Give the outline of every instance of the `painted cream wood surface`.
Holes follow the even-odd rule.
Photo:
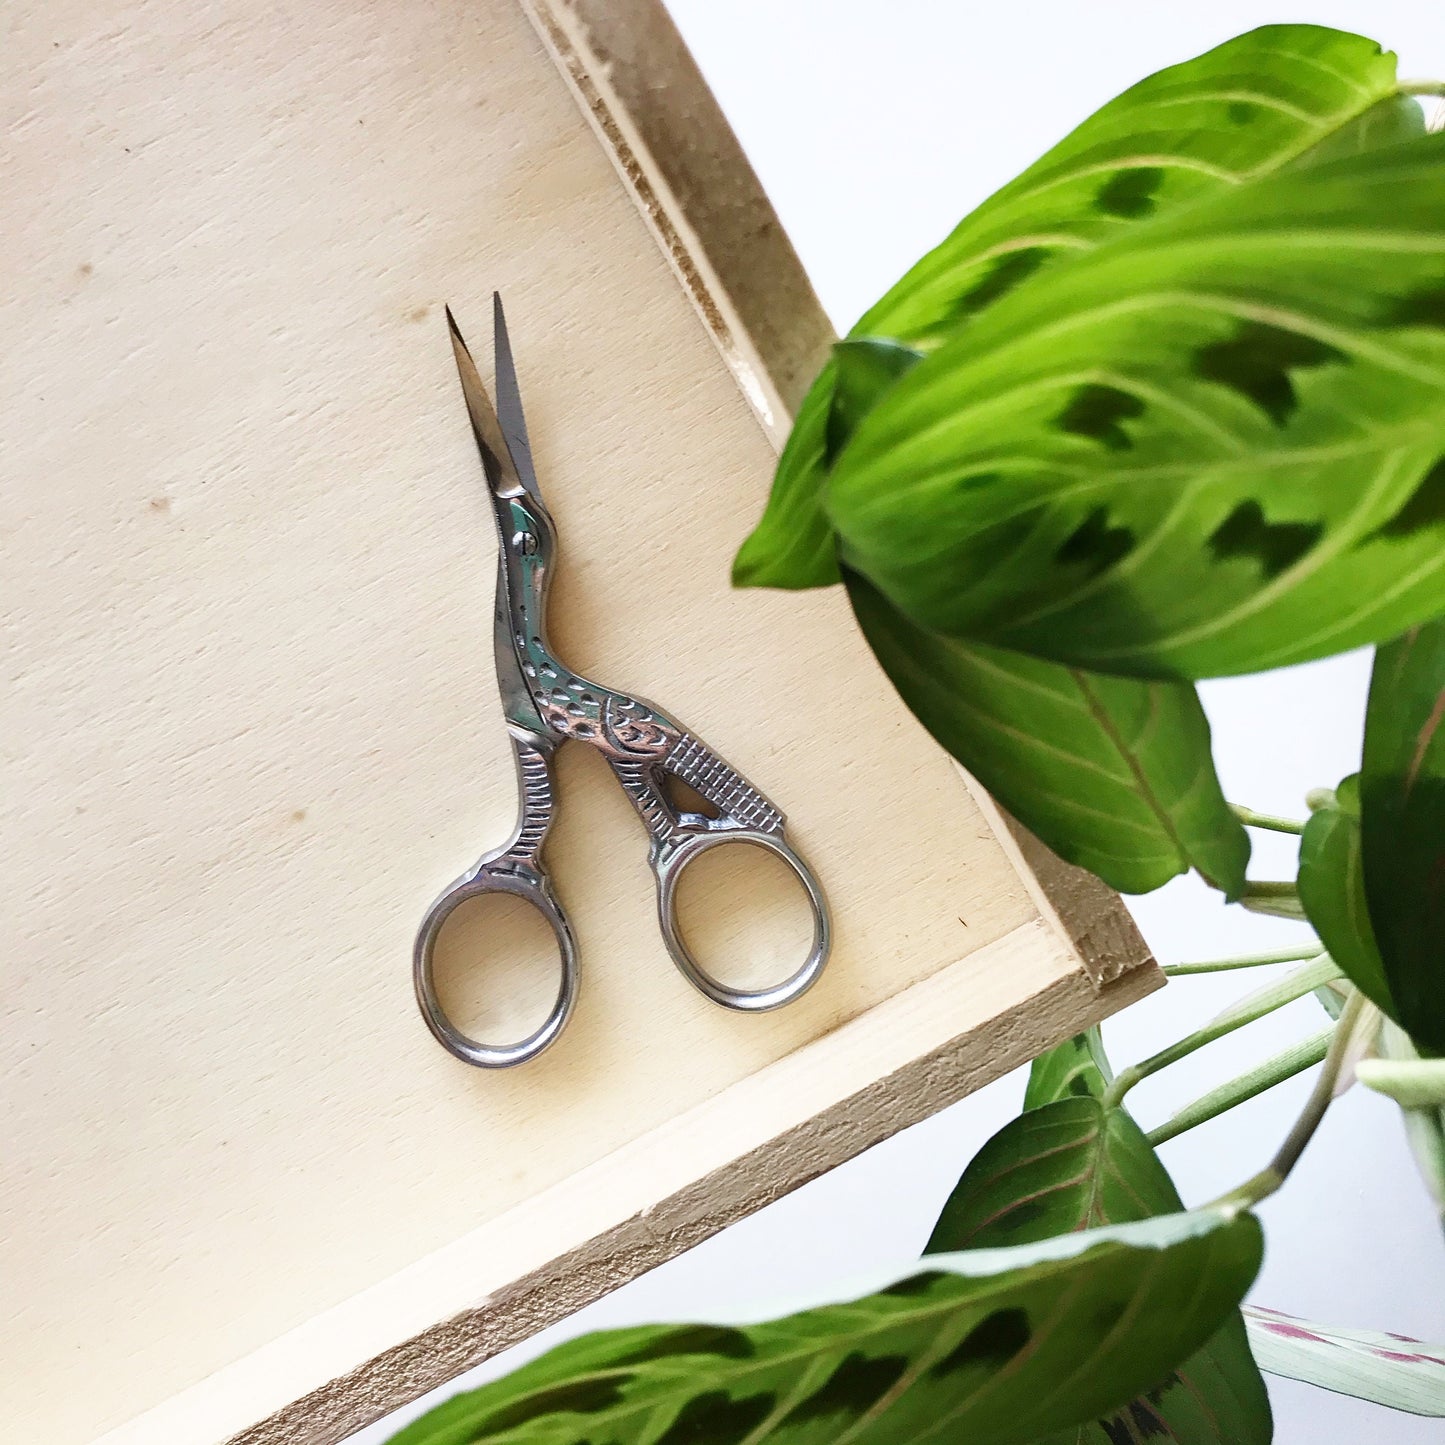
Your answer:
[[[0,109],[8,142],[0,316],[0,558],[4,1024],[0,1418],[17,1438],[83,1442],[190,1389],[189,1426],[130,1432],[135,1441],[219,1439],[563,1256],[704,1178],[755,1204],[882,1134],[826,1113],[947,1043],[968,1037],[973,1085],[1107,1008],[961,782],[890,693],[837,595],[730,591],[727,562],[760,507],[774,456],[732,376],[524,15],[507,0],[377,0],[280,8],[253,0],[63,0],[9,8]],[[561,816],[548,856],[580,940],[584,995],[563,1041],[537,1065],[501,1076],[466,1070],[435,1047],[416,1016],[408,979],[412,931],[434,892],[509,829],[517,797],[491,669],[493,536],[441,318],[447,300],[484,354],[491,288],[506,296],[539,467],[565,550],[553,597],[553,642],[572,665],[666,705],[778,802],[834,903],[837,947],[828,975],[800,1005],[760,1019],[718,1011],[686,987],[657,939],[643,833],[596,758],[563,754]],[[772,965],[788,898],[750,874],[741,909],[722,904],[701,941]],[[847,1143],[771,1160],[767,1177],[729,1187],[728,1166],[818,1117]],[[558,1284],[552,1303],[487,1311],[501,1343],[583,1301]],[[593,1261],[595,1293],[693,1239]],[[420,1281],[393,1318],[361,1295],[392,1277]],[[373,1396],[383,1409],[437,1381],[419,1370]],[[821,1057],[801,1114],[790,1100],[803,1060]],[[418,1264],[453,1248],[475,1278]],[[312,1344],[293,1357],[275,1340],[310,1328]],[[989,1046],[986,1025],[1008,1016],[1014,1029]],[[501,996],[529,980],[495,967]]]

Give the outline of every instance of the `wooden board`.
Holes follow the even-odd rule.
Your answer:
[[[760,507],[789,408],[828,341],[826,324],[742,157],[664,16],[650,3],[519,9],[508,0],[331,1],[282,11],[256,0],[29,0],[11,8],[2,95],[10,165],[4,244],[0,538],[6,677],[1,707],[5,1052],[0,1416],[17,1437],[117,1445],[335,1440],[1153,987],[1157,977],[1116,900],[1016,840],[895,701],[837,595],[731,592],[727,562]],[[490,664],[491,534],[440,313],[445,300],[479,339],[494,286],[506,296],[539,466],[565,547],[552,605],[554,641],[570,663],[667,705],[782,805],[834,905],[838,946],[826,979],[798,1006],[759,1019],[720,1012],[685,987],[656,936],[644,843],[627,803],[592,757],[562,756],[562,816],[548,856],[580,938],[584,996],[565,1038],[538,1064],[502,1076],[467,1070],[435,1047],[409,996],[410,937],[433,893],[510,826],[516,795]],[[702,942],[776,966],[789,897],[754,879],[745,912],[709,896],[717,922]],[[494,1000],[529,983],[498,966]]]

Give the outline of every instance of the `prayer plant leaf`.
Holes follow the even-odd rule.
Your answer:
[[[926,1445],[1029,1445],[1053,1432],[1105,1413],[1164,1378],[1231,1314],[1259,1268],[1262,1235],[1254,1216],[1211,1208],[1009,1248],[943,1255],[890,1272],[860,1297],[832,1295],[809,1309],[756,1323],[725,1320],[609,1331],[563,1345],[507,1377],[444,1403],[393,1438],[393,1445],[741,1445]]]
[[[1245,830],[1226,804],[1214,770],[1207,721],[1191,684],[1096,675],[1016,653],[935,636],[916,626],[860,577],[847,575],[849,597],[864,635],[905,702],[937,740],[1004,806],[1060,856],[1092,871],[1121,892],[1146,893],[1191,868],[1231,898],[1243,888],[1250,844]]]
[[[1034,1061],[1028,1096],[1041,1102],[995,1135],[969,1165],[938,1221],[927,1249],[961,1250],[1033,1241],[1114,1222],[1171,1214],[1183,1207],[1170,1178],[1138,1126],[1124,1110],[1101,1102],[1108,1066],[1095,1040],[1084,1034]],[[1266,1445],[1271,1438],[1271,1416],[1265,1387],[1252,1358],[1240,1314],[1232,1310],[1204,1345],[1136,1397],[1100,1419],[1075,1425],[1041,1439],[1036,1445]]]
[[[764,518],[741,546],[733,562],[732,579],[736,586],[767,586],[795,589],[830,586],[840,581],[832,527],[821,506],[820,480],[826,475],[826,433],[837,373],[836,363],[829,360],[801,404],[779,460]]]
[[[1331,801],[1313,811],[1301,838],[1297,888],[1306,916],[1340,970],[1382,1011],[1393,1015],[1393,1004],[1377,947],[1366,900],[1362,865],[1358,775],[1342,780]]]
[[[779,461],[767,525],[756,530],[741,547],[734,564],[734,582],[741,586],[759,583],[790,588],[831,585],[841,580],[837,565],[835,541],[830,524],[816,503],[816,484],[859,421],[883,391],[922,358],[920,352],[891,341],[865,338],[836,343],[833,356],[804,400]]]
[[[1361,1060],[1356,1066],[1356,1076],[1363,1085],[1390,1098],[1406,1109],[1445,1109],[1445,1059],[1394,1060],[1374,1058]]]
[[[1390,100],[1395,84],[1395,57],[1366,38],[1318,26],[1278,25],[1256,29],[1139,82],[1097,111],[1048,153],[974,210],[943,243],[918,262],[854,327],[851,335],[889,337],[928,350],[1059,260],[1125,235],[1137,224],[1169,214],[1244,178],[1280,168],[1317,148],[1345,152],[1419,131],[1422,112],[1414,100]],[[822,371],[804,403],[778,469],[765,516],[738,554],[733,574],[737,584],[800,588],[829,585],[839,580],[821,495],[826,471],[820,431],[837,374],[831,366]]]
[[[1025,1112],[1064,1098],[1077,1097],[1100,1097],[1114,1075],[1103,1048],[1100,1028],[1096,1025],[1086,1031],[1067,1040],[1035,1058],[1031,1065],[1023,1106]]]
[[[888,389],[858,427],[830,472],[826,498],[845,567],[866,576],[900,609],[930,631],[1027,652],[1055,662],[1139,676],[1195,678],[1282,666],[1392,636],[1445,610],[1445,133],[1283,171],[1222,191],[1051,270],[1000,301]]]
[[[1419,1415],[1445,1417],[1445,1345],[1427,1344],[1402,1335],[1322,1325],[1269,1310],[1248,1306],[1244,1313],[1254,1354],[1266,1371]]]
[[[1369,694],[1360,785],[1364,885],[1371,918],[1393,1004],[1391,1015],[1420,1046],[1445,1054],[1445,962],[1441,941],[1445,936],[1445,725],[1445,619],[1420,627],[1377,650]]]

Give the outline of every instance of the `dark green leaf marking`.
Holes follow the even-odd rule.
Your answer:
[[[1134,443],[1121,423],[1143,415],[1146,405],[1136,396],[1112,386],[1089,384],[1078,389],[1059,417],[1059,425],[1065,431],[1094,439],[1113,451],[1128,450]]]
[[[675,1356],[694,1355],[716,1355],[734,1359],[747,1359],[754,1353],[753,1343],[744,1331],[735,1328],[703,1324],[681,1326],[661,1333],[636,1350],[615,1360],[618,1366],[637,1364]]]
[[[968,318],[1012,291],[1040,269],[1052,253],[1051,248],[1034,246],[1006,252],[993,260],[979,280],[960,297],[957,306],[957,316]]]
[[[1371,534],[1370,540],[1408,537],[1420,531],[1436,527],[1445,522],[1445,457],[1441,457],[1426,473],[1416,489],[1397,514]]]
[[[992,1313],[980,1323],[929,1372],[934,1377],[945,1377],[960,1371],[973,1368],[998,1369],[1007,1364],[1031,1342],[1032,1334],[1026,1312],[1020,1309],[1004,1309]]]
[[[1121,1414],[1098,1422],[1111,1445],[1139,1445],[1151,1439],[1173,1439],[1173,1433],[1153,1407],[1143,1398],[1130,1403]]]
[[[857,1417],[863,1414],[891,1390],[907,1370],[909,1363],[907,1356],[895,1355],[870,1358],[858,1352],[848,1354],[820,1388],[789,1411],[782,1422],[783,1429],[835,1414]]]
[[[1271,579],[1297,562],[1319,541],[1325,530],[1322,523],[1272,522],[1267,520],[1259,503],[1252,498],[1238,504],[1207,540],[1217,562],[1244,557],[1256,561],[1265,579]]]
[[[1394,326],[1418,326],[1438,328],[1445,327],[1445,286],[1429,286],[1414,291],[1396,300],[1391,307],[1386,325]]]
[[[1318,339],[1264,323],[1250,321],[1243,324],[1234,338],[1205,346],[1195,354],[1193,369],[1200,378],[1231,388],[1258,406],[1279,427],[1283,427],[1297,408],[1298,398],[1291,375],[1293,370],[1316,367],[1346,360],[1342,352]]]
[[[514,1427],[546,1416],[564,1413],[590,1414],[605,1410],[620,1403],[623,1399],[622,1388],[634,1377],[628,1372],[618,1371],[586,1378],[537,1391],[516,1401],[486,1418],[482,1425],[484,1431],[498,1434]]]
[[[1093,509],[1084,520],[1056,551],[1055,560],[1063,566],[1082,565],[1088,576],[1094,576],[1112,566],[1124,557],[1134,545],[1134,535],[1129,528],[1110,526],[1108,507],[1100,506]]]
[[[776,1396],[770,1392],[760,1393],[735,1401],[726,1392],[719,1390],[698,1395],[683,1406],[673,1423],[657,1440],[656,1445],[736,1445],[755,1430],[776,1406]]]
[[[1151,215],[1156,208],[1155,196],[1165,180],[1165,170],[1156,166],[1143,166],[1119,171],[1101,186],[1095,198],[1095,208],[1109,215],[1129,219],[1138,219]]]
[[[880,1292],[883,1296],[911,1298],[927,1294],[935,1285],[946,1280],[947,1276],[937,1270],[921,1269],[916,1272],[887,1286]]]

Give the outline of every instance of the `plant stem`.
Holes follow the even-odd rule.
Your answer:
[[[1398,87],[1398,94],[1410,96],[1422,96],[1445,97],[1445,82],[1426,80],[1401,82]]]
[[[1306,916],[1299,899],[1296,884],[1291,881],[1248,881],[1245,885],[1238,901],[1246,909],[1254,912],[1293,919],[1304,920]]]
[[[1421,1174],[1433,1199],[1443,1227],[1445,1227],[1445,1106],[1436,1108],[1402,1109],[1402,1117],[1408,1142],[1414,1155]],[[1389,1019],[1382,1024],[1379,1042],[1379,1054],[1383,1059],[1413,1061],[1419,1058],[1418,1052],[1406,1033]]]
[[[1326,1055],[1334,1030],[1332,1026],[1292,1046],[1243,1074],[1196,1099],[1147,1135],[1150,1144],[1156,1146],[1216,1117],[1321,1062]]]
[[[1295,835],[1302,834],[1305,826],[1303,821],[1262,813],[1240,805],[1230,805],[1232,813],[1246,826]]]
[[[1316,940],[1307,945],[1213,961],[1163,965],[1161,971],[1168,977],[1178,977],[1221,972],[1287,962],[1301,961],[1314,958],[1324,951],[1323,945]]]
[[[1302,968],[1240,1000],[1201,1028],[1147,1059],[1121,1071],[1105,1091],[1101,1101],[1105,1108],[1117,1107],[1126,1095],[1137,1083],[1210,1043],[1246,1025],[1307,994],[1339,973],[1334,961],[1325,954]]]
[[[1252,1208],[1281,1187],[1316,1131],[1335,1095],[1342,1070],[1355,1051],[1358,1035],[1377,1026],[1379,1014],[1358,990],[1353,990],[1335,1026],[1323,1066],[1304,1108],[1274,1158],[1266,1168],[1215,1202],[1214,1207],[1235,1211]]]

